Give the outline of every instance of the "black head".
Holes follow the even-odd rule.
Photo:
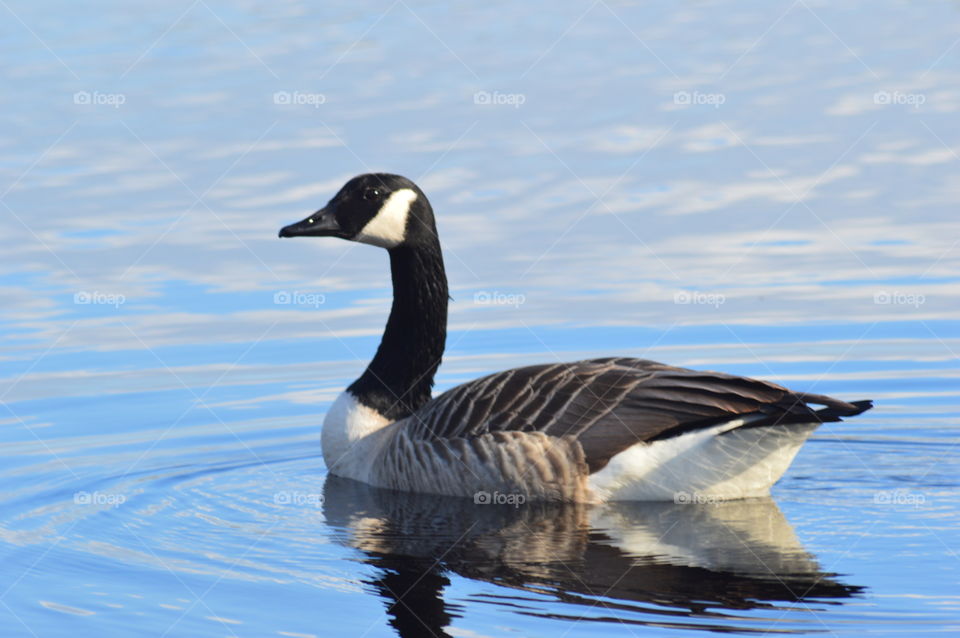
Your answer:
[[[279,233],[279,237],[316,236],[331,236],[374,245],[389,249],[427,239],[436,242],[436,231],[432,209],[425,195],[412,181],[402,176],[383,173],[371,173],[358,176],[348,181],[325,207],[301,221],[282,228]]]

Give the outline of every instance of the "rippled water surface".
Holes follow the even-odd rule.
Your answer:
[[[919,635],[960,631],[959,491],[960,132],[960,6],[955,2],[826,2],[322,3],[197,0],[156,5],[0,2],[0,244],[4,266],[0,275],[0,632],[5,636],[524,636],[677,635],[719,632]],[[403,173],[423,185],[437,213],[453,295],[447,351],[437,389],[514,365],[620,354],[767,378],[803,390],[877,401],[871,413],[818,430],[768,500],[729,503],[503,507],[385,492],[327,477],[319,447],[319,424],[333,396],[360,372],[377,345],[391,296],[383,251],[331,240],[277,240],[276,230],[322,205],[347,177],[370,169]]]

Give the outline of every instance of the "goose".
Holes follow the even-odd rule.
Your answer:
[[[473,498],[478,504],[540,500],[597,503],[608,501],[661,501],[694,502],[766,496],[788,467],[808,436],[822,423],[857,415],[873,406],[870,400],[848,402],[822,395],[791,391],[774,383],[717,372],[692,370],[632,357],[612,357],[520,367],[484,376],[432,397],[432,386],[445,348],[448,287],[433,209],[424,193],[413,181],[396,174],[370,173],[351,178],[321,210],[280,230],[279,237],[335,237],[388,250],[393,288],[392,306],[378,349],[365,371],[336,398],[325,416],[321,433],[322,454],[329,473],[384,488]]]

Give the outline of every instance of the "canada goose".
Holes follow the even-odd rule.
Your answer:
[[[280,230],[279,237],[332,236],[382,247],[389,251],[394,300],[379,348],[365,372],[334,401],[325,418],[322,431],[323,456],[330,473],[378,486],[402,490],[474,497],[479,502],[510,498],[575,501],[728,499],[761,496],[780,478],[807,437],[820,423],[838,421],[871,408],[871,401],[847,402],[820,395],[793,392],[773,383],[714,372],[688,370],[646,360],[624,357],[530,366],[500,372],[463,384],[431,399],[431,390],[445,344],[448,294],[447,282],[432,207],[420,187],[399,174],[364,174],[349,180],[322,210]]]

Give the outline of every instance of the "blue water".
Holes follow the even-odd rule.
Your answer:
[[[4,636],[507,636],[702,635],[707,632],[917,635],[960,631],[960,372],[960,222],[959,44],[960,7],[955,2],[825,2],[323,3],[200,0],[149,5],[0,2],[0,241],[3,263],[0,279],[0,633]],[[403,173],[422,185],[436,209],[452,291],[449,339],[437,389],[514,365],[620,354],[767,378],[800,390],[876,400],[874,411],[818,430],[768,500],[735,503],[499,507],[382,492],[327,477],[319,447],[319,426],[329,403],[373,355],[390,302],[387,260],[381,250],[329,240],[277,240],[276,230],[324,204],[346,178],[372,169]]]

